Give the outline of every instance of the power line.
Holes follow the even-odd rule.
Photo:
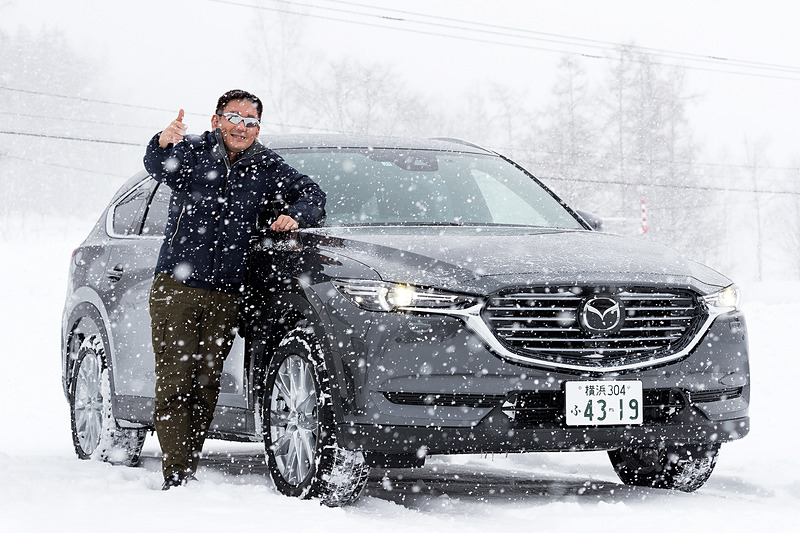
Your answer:
[[[426,35],[464,40],[532,49],[555,52],[566,52],[563,50],[541,47],[518,45],[508,43],[478,39],[455,35],[438,33],[416,29],[399,27],[342,18],[332,16],[301,12],[259,5],[255,5],[229,0],[205,0],[209,2],[289,14],[358,25],[401,31]],[[273,0],[275,2],[317,9],[342,12],[348,14],[362,15],[372,18],[376,18],[382,21],[399,22],[408,22],[431,25],[437,24],[414,21],[408,21],[398,18],[341,9],[330,8],[322,6],[282,0]],[[465,29],[455,27],[451,29]]]
[[[703,211],[712,208],[716,208],[720,207],[725,208],[729,208],[732,206],[753,206],[758,204],[759,200],[754,198],[749,200],[740,200],[721,203],[704,203],[701,205],[684,205],[680,204],[672,205],[657,205],[653,206],[650,202],[647,208],[648,213],[653,212],[697,211]],[[637,206],[630,210],[634,211],[639,208]]]
[[[272,0],[277,3],[313,9],[330,11],[379,19],[380,23],[353,20],[334,16],[290,10],[260,5],[254,5],[232,0],[206,0],[209,2],[289,14],[384,29],[392,29],[411,33],[519,48],[561,53],[604,59],[612,58],[557,48],[479,38],[390,25],[384,23],[409,23],[470,32],[486,33],[507,38],[517,38],[536,41],[552,42],[563,45],[588,47],[607,51],[613,49],[609,46],[589,45],[539,38],[520,36],[510,36],[504,32],[479,30],[432,22],[405,20],[407,19],[338,8],[334,8],[286,0]],[[682,65],[653,61],[648,62],[652,64],[697,70],[755,77],[800,81],[800,68],[773,64],[730,59],[714,56],[705,57],[700,55],[677,52],[669,52],[674,55],[694,56],[681,58],[697,62],[726,63],[739,63],[738,67],[751,69],[782,72],[799,76],[785,76],[706,67]],[[650,55],[659,49],[634,46],[627,47],[642,50],[651,50]],[[645,63],[645,61],[637,59],[629,59],[633,62]],[[667,56],[667,51],[663,51],[662,56]],[[477,24],[472,22],[460,21],[470,24]],[[618,48],[626,45],[614,45]]]
[[[541,176],[537,176],[538,179],[544,181],[559,181],[581,183],[628,186],[646,188],[654,188],[684,190],[711,191],[716,192],[734,192],[762,194],[777,194],[795,196],[800,196],[800,191],[773,190],[756,188],[749,189],[741,188],[728,188],[708,186],[678,185],[650,183],[634,183],[615,180],[607,180],[565,178]]]
[[[0,90],[4,90],[9,91],[34,95],[41,95],[73,100],[91,103],[96,103],[119,106],[137,109],[142,109],[163,112],[175,112],[175,109],[167,109],[112,101],[96,99],[84,97],[58,94],[10,87],[4,86],[0,86]]]
[[[485,28],[492,28],[535,36],[540,36],[558,40],[552,42],[563,42],[563,44],[577,44],[581,46],[598,46],[614,50],[625,47],[646,51],[654,54],[698,61],[731,64],[737,64],[744,67],[756,67],[796,73],[800,73],[800,67],[782,65],[771,63],[723,57],[719,55],[698,54],[637,45],[629,45],[607,41],[577,37],[561,34],[537,31],[528,29],[467,20],[389,8],[372,6],[361,3],[343,0],[324,0],[330,3],[347,5],[426,18],[476,26],[472,31],[485,32]],[[296,2],[285,0],[272,0],[278,2],[291,4]]]
[[[0,156],[8,157],[8,158],[32,163],[79,171],[83,173],[88,173],[123,178],[127,178],[131,176],[126,175],[104,172],[71,166],[67,165],[59,164],[29,159],[11,155],[7,153],[2,153]]]
[[[3,130],[0,130],[0,134],[35,137],[55,139],[88,142],[120,145],[133,146],[142,147],[147,144],[122,141],[117,141],[102,139],[87,138],[67,136],[43,134],[23,132]]]
[[[694,161],[658,159],[639,157],[624,157],[623,162],[646,163],[664,163],[682,166],[699,167],[715,167],[737,169],[744,169],[753,170],[752,165],[725,163],[718,163]],[[527,154],[541,154],[559,156],[574,156],[574,153],[551,150],[533,149],[528,147],[491,145],[486,148],[501,152]],[[759,166],[756,170],[796,171],[800,171],[800,167]],[[586,152],[585,155],[599,158],[603,154],[591,153]],[[705,175],[711,177],[730,177],[728,176],[721,176]]]
[[[175,109],[170,109],[139,105],[91,98],[40,91],[35,91],[5,86],[0,86],[0,90],[40,96],[47,96],[56,98],[67,99],[90,103],[120,106],[129,108],[163,112],[175,113]],[[313,131],[332,131],[321,128],[299,125],[262,121],[263,124],[285,128],[290,128]],[[209,114],[192,112],[187,111],[186,114],[194,116],[202,116],[206,118]],[[140,126],[131,126],[134,127],[142,127]]]
[[[152,130],[152,126],[144,126],[128,124],[122,124],[114,122],[92,120],[61,117],[49,115],[41,115],[24,113],[0,111],[0,114],[10,116],[24,118],[38,118],[50,120],[63,121],[71,122],[72,123],[77,122],[89,124],[104,125],[118,127],[134,128]]]

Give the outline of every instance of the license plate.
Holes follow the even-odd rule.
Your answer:
[[[643,396],[642,383],[638,381],[567,381],[565,391],[566,424],[570,426],[619,425],[637,425],[643,422]]]

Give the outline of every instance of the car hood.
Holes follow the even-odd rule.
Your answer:
[[[304,240],[318,248],[322,255],[345,257],[360,262],[376,272],[384,280],[480,294],[487,294],[506,286],[552,284],[610,284],[667,285],[692,288],[702,293],[708,293],[730,284],[730,280],[712,269],[684,258],[669,248],[651,243],[644,238],[630,238],[590,231],[484,226],[382,226],[378,227],[335,227],[306,230]]]

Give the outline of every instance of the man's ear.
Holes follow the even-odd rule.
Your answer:
[[[215,114],[211,117],[211,121],[212,129],[217,129],[220,125],[220,119],[219,115]]]

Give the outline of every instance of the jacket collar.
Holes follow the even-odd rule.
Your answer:
[[[211,138],[212,150],[217,156],[225,159],[226,163],[230,163],[230,158],[224,146],[221,129],[218,128],[211,132],[209,136]],[[233,164],[247,160],[267,150],[267,149],[257,138],[251,146],[237,156],[233,162]]]

